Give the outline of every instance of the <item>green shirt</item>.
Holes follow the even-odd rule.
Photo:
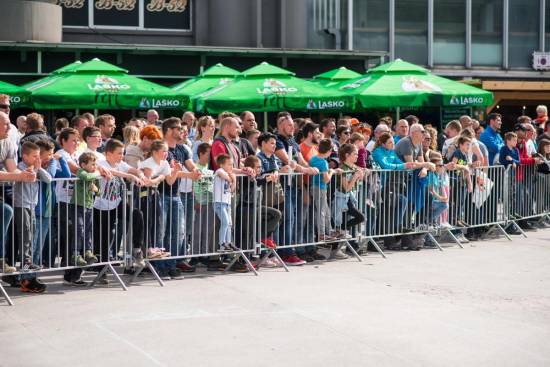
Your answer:
[[[193,190],[196,202],[202,205],[212,203],[213,183],[213,176],[214,172],[212,170],[208,169],[208,165],[201,165],[200,163],[196,163],[196,168],[200,171],[202,175],[200,179],[193,181]]]
[[[89,209],[93,208],[95,194],[92,190],[92,185],[99,189],[99,174],[95,173],[89,173],[80,167],[77,173],[77,177],[79,180],[75,182],[74,191],[71,203]]]

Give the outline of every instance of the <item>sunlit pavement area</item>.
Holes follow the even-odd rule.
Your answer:
[[[167,281],[164,288],[151,278],[141,278],[125,292],[112,281],[110,285],[87,288],[71,288],[61,284],[61,275],[44,278],[48,285],[47,293],[39,295],[22,294],[16,289],[7,289],[16,304],[12,307],[0,300],[0,366],[316,366],[550,366],[550,229],[528,233],[528,239],[513,235],[513,242],[502,238],[438,250],[387,253],[387,260],[372,252],[360,262],[352,258],[337,262],[315,263],[293,268],[287,273],[280,269],[261,270],[260,275],[207,273],[202,271],[185,279]]]

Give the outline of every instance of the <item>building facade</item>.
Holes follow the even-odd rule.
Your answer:
[[[0,36],[0,79],[20,83],[42,76],[76,59],[87,60],[95,56],[129,69],[131,73],[168,85],[195,75],[205,68],[219,62],[241,70],[264,60],[291,69],[304,79],[342,64],[361,73],[382,62],[399,58],[427,67],[437,74],[457,79],[464,79],[495,92],[495,104],[492,109],[512,109],[516,115],[521,112],[532,113],[535,106],[550,100],[550,72],[533,68],[533,52],[544,52],[550,48],[550,0],[33,0],[0,0],[0,21],[5,25]]]

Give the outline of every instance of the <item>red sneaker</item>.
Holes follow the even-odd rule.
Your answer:
[[[283,257],[282,259],[287,266],[298,266],[306,264],[306,261],[305,261],[301,259],[298,256],[294,255],[290,255],[292,256]]]
[[[270,238],[266,238],[261,240],[261,242],[269,249],[276,249],[277,247],[276,243]]]

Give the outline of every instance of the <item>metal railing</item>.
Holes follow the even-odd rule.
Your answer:
[[[369,244],[386,258],[380,242],[388,249],[395,247],[419,249],[425,241],[442,250],[436,236],[447,233],[462,247],[455,235],[458,231],[481,229],[485,234],[498,231],[510,239],[505,229],[514,226],[520,229],[523,221],[536,220],[541,222],[550,218],[550,176],[538,172],[535,165],[522,165],[506,169],[502,166],[482,167],[468,171],[432,172],[422,178],[419,171],[365,170],[336,172],[328,182],[322,175],[310,176],[298,173],[279,173],[276,178],[237,176],[235,184],[215,183],[214,175],[202,175],[198,180],[182,179],[170,185],[162,183],[157,187],[136,186],[116,177],[102,183],[96,196],[87,196],[88,191],[95,191],[90,184],[74,179],[56,179],[49,183],[4,183],[0,188],[0,222],[3,231],[0,243],[0,274],[5,279],[24,279],[63,269],[66,275],[81,270],[98,272],[91,285],[104,281],[106,272],[111,272],[122,288],[128,289],[113,267],[121,265],[134,271],[127,283],[134,282],[146,268],[161,286],[167,272],[175,268],[188,266],[187,260],[218,262],[226,272],[237,264],[254,273],[272,260],[288,271],[284,260],[289,256],[315,254],[322,248],[330,249],[330,259],[344,259],[344,250],[361,262],[361,253]],[[0,290],[11,305],[11,300],[0,283]],[[217,204],[226,201],[223,207]]]

